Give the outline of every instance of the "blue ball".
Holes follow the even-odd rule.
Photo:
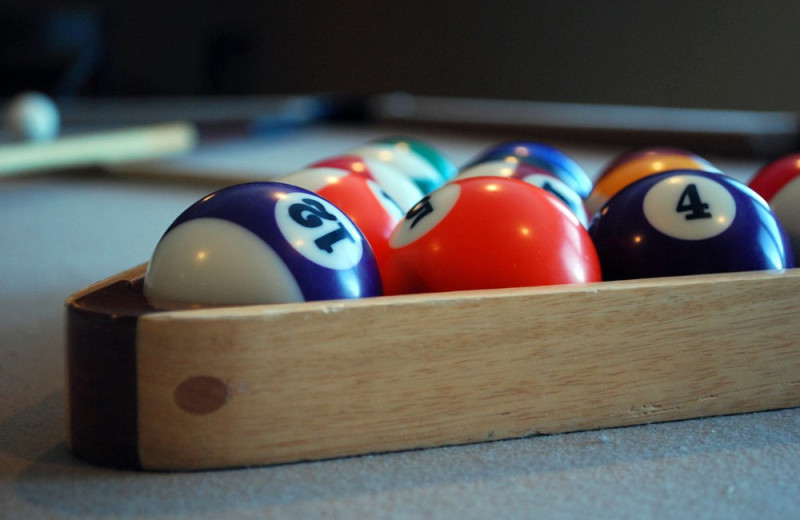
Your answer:
[[[278,182],[259,182],[238,185],[223,189],[206,196],[183,212],[166,231],[155,249],[145,277],[144,293],[152,301],[185,302],[203,304],[257,304],[368,297],[382,295],[381,280],[373,252],[361,232],[343,212],[327,200],[307,190]]]
[[[689,170],[676,170],[646,177],[629,185],[611,198],[594,218],[589,230],[599,257],[604,280],[610,280],[789,268],[794,266],[794,259],[785,231],[764,200],[742,183],[721,174]]]
[[[542,143],[530,141],[509,141],[494,146],[484,151],[462,169],[484,162],[501,160],[508,161],[517,161],[539,167],[548,170],[571,188],[584,199],[590,194],[593,186],[591,179],[581,166],[570,157],[556,148]]]

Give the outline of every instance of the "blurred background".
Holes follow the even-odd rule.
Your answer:
[[[230,95],[317,93],[376,94],[397,91],[425,95],[683,107],[767,110],[797,110],[800,106],[800,38],[800,6],[791,0],[748,2],[725,0],[622,1],[602,2],[583,0],[495,1],[464,0],[445,2],[426,0],[389,1],[229,0],[58,0],[0,1],[0,96],[7,97],[24,90],[39,90],[56,97]]]

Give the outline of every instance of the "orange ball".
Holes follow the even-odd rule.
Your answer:
[[[586,201],[586,206],[590,215],[598,212],[610,198],[625,187],[642,178],[665,171],[686,169],[697,170],[713,173],[722,173],[718,169],[705,159],[685,150],[673,148],[648,148],[624,153],[610,162],[599,175],[592,191]]]

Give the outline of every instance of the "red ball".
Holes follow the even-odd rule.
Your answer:
[[[764,198],[768,203],[788,234],[796,259],[800,259],[800,153],[781,158],[771,162],[758,171],[749,183],[749,187]]]
[[[389,253],[388,238],[402,217],[403,212],[378,184],[369,178],[344,169],[325,167],[317,167],[297,171],[279,178],[280,182],[300,187],[313,192],[328,200],[347,215],[364,235],[372,249],[380,271],[383,271]]]
[[[379,161],[354,155],[342,155],[323,159],[312,164],[310,168],[325,167],[343,169],[368,178],[378,183],[399,206],[405,212],[415,204],[423,197],[423,193],[409,177],[390,164],[385,164]]]
[[[384,280],[386,294],[414,293],[594,282],[601,280],[599,261],[588,233],[573,213],[558,199],[540,188],[516,179],[475,177],[453,181],[426,196],[406,214],[390,237],[389,244],[392,252],[387,276]]]
[[[547,191],[562,201],[578,218],[584,226],[588,228],[589,220],[583,200],[577,192],[566,184],[556,175],[542,167],[521,162],[514,162],[495,160],[475,164],[460,171],[455,179],[461,179],[482,176],[493,176],[517,179],[530,183]]]

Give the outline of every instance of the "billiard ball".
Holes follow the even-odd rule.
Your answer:
[[[13,138],[28,141],[44,141],[53,139],[58,135],[60,127],[60,116],[58,108],[53,100],[44,94],[37,92],[25,92],[14,97],[9,101],[4,114],[6,128]]]
[[[277,303],[375,296],[382,294],[380,277],[373,253],[360,231],[342,211],[325,199],[305,189],[277,182],[257,182],[228,187],[208,195],[189,207],[172,223],[156,246],[144,279],[144,294],[155,306],[165,302],[227,305]]]
[[[749,182],[749,186],[766,200],[786,230],[793,247],[795,258],[800,258],[800,154],[792,154],[773,161],[761,168]]]
[[[576,192],[548,170],[537,166],[518,162],[514,164],[501,160],[478,163],[459,172],[455,179],[483,176],[494,176],[518,179],[543,189],[554,195],[565,204],[578,218],[584,226],[588,228],[588,217],[583,200]]]
[[[589,231],[597,250],[605,280],[610,280],[789,268],[795,263],[784,229],[764,200],[745,185],[725,175],[694,170],[677,170],[652,175],[641,179],[622,189],[609,200],[592,222]]]
[[[404,213],[423,197],[423,193],[413,181],[394,166],[380,161],[355,155],[341,155],[323,159],[312,163],[308,168],[334,168],[348,171],[365,177],[377,183],[401,209]]]
[[[389,237],[404,213],[392,198],[373,180],[366,176],[355,173],[347,169],[331,167],[309,167],[275,179],[277,181],[307,189],[323,197],[345,213],[356,225],[370,244],[379,268],[384,265],[389,252],[388,241]]]
[[[390,237],[390,275],[385,281],[386,294],[397,294],[593,282],[601,279],[597,256],[587,231],[560,200],[540,188],[518,180],[498,177],[473,177],[452,181],[429,194],[407,213]]]
[[[457,172],[455,164],[442,153],[422,140],[402,136],[377,139],[369,142],[350,150],[348,154],[360,156],[393,166],[398,170],[409,177],[425,195],[454,177]]]
[[[520,162],[543,168],[549,171],[570,187],[583,199],[588,196],[592,188],[592,181],[580,165],[565,153],[556,148],[546,144],[532,141],[508,141],[491,147],[481,153],[461,169],[465,169],[479,163],[483,162],[500,160],[515,164]]]
[[[585,204],[590,214],[594,214],[616,193],[626,186],[639,179],[654,174],[674,170],[690,169],[716,173],[720,173],[719,169],[703,158],[691,152],[676,148],[645,148],[628,151],[612,159],[598,175],[593,188]]]

